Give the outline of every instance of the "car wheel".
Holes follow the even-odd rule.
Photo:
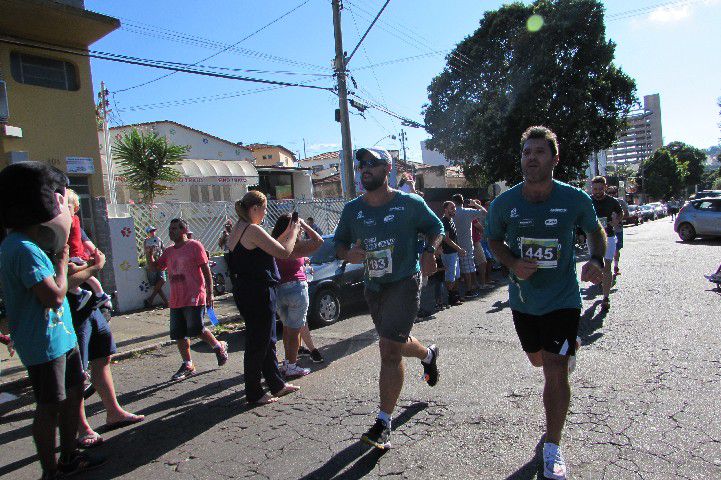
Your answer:
[[[341,310],[340,300],[338,294],[334,289],[328,288],[324,288],[317,292],[313,300],[311,315],[314,324],[318,326],[325,326],[333,324],[339,319]]]
[[[692,241],[696,236],[696,232],[694,228],[690,223],[685,222],[680,224],[678,228],[678,234],[681,240],[685,242]]]

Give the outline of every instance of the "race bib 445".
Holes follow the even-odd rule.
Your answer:
[[[520,242],[522,258],[529,260],[536,260],[538,268],[557,268],[558,264],[559,243],[557,239],[542,239],[521,237]]]

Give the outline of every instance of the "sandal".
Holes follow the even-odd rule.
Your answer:
[[[276,403],[279,399],[277,397],[268,393],[265,393],[262,397],[256,400],[247,402],[253,405],[267,405],[272,403]]]
[[[296,392],[301,389],[299,388],[301,387],[288,383],[286,383],[282,389],[276,393],[273,396],[280,397]]]
[[[104,441],[102,437],[96,432],[92,432],[81,435],[76,439],[77,447],[81,449],[87,449],[95,447],[101,445]]]

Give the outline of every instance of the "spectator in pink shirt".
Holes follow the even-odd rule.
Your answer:
[[[188,223],[184,220],[177,218],[170,221],[169,236],[174,243],[154,263],[154,268],[159,271],[167,270],[170,284],[170,339],[176,340],[183,362],[179,370],[173,375],[172,380],[182,380],[194,374],[196,370],[191,358],[189,337],[200,337],[214,349],[219,367],[224,365],[228,358],[227,343],[218,341],[210,331],[203,326],[206,307],[213,307],[213,291],[212,278],[204,246],[199,242],[188,238]]]

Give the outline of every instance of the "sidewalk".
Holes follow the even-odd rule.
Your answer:
[[[112,318],[110,324],[117,347],[118,353],[112,358],[121,359],[134,353],[160,347],[171,343],[169,336],[169,309],[156,307],[152,310],[143,310],[127,314],[120,314]],[[0,392],[5,392],[23,385],[27,377],[26,370],[21,363],[17,354],[10,359],[6,348],[0,344]],[[216,298],[215,305],[216,315],[221,323],[228,323],[242,321],[234,302],[231,293]]]

